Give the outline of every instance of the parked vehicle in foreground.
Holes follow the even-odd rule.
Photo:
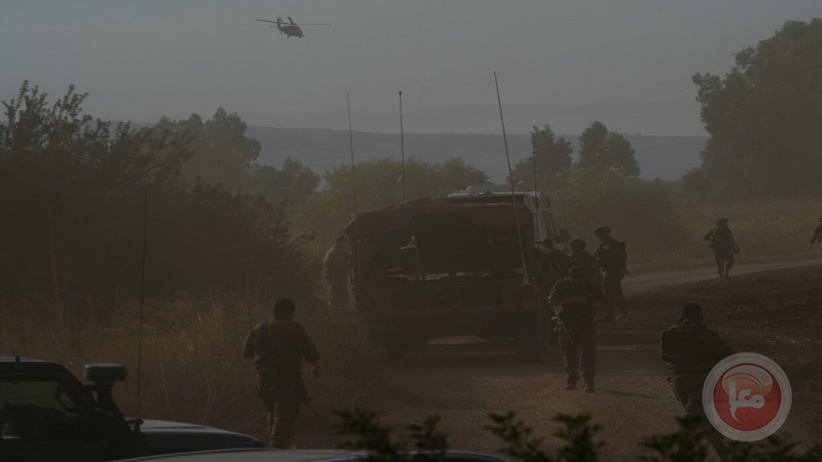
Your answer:
[[[404,350],[424,347],[429,339],[436,337],[472,335],[494,341],[513,341],[516,357],[525,362],[541,359],[544,347],[549,341],[549,315],[544,307],[543,295],[553,281],[561,277],[560,271],[551,259],[558,256],[556,245],[567,241],[567,230],[557,233],[549,210],[550,204],[547,195],[530,192],[512,192],[489,187],[478,187],[465,190],[440,199],[429,198],[412,200],[358,215],[346,225],[344,232],[351,246],[352,279],[357,310],[364,315],[371,330],[393,353],[400,354]]]
[[[125,418],[113,400],[112,391],[114,383],[125,380],[127,373],[125,366],[114,364],[89,364],[84,367],[85,379],[92,383],[84,385],[63,365],[53,362],[17,357],[0,356],[0,461],[106,461],[146,455],[214,449],[263,447],[262,443],[254,437],[206,426],[174,422]]]
[[[248,449],[220,450],[177,454],[129,459],[123,462],[149,461],[158,462],[216,462],[220,461],[233,462],[358,462],[368,460],[385,460],[379,458],[379,454],[375,455],[376,459],[368,459],[373,455],[365,452],[352,452],[336,450],[282,450],[270,449]],[[411,452],[401,458],[410,462],[507,462],[506,460],[489,454],[466,451],[447,451],[443,454]]]

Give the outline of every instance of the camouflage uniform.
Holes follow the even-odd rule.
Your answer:
[[[346,310],[349,302],[349,298],[347,278],[348,258],[345,252],[344,243],[340,243],[339,240],[336,244],[328,250],[323,259],[323,275],[328,287],[330,294],[330,305],[332,309],[339,310]]]
[[[596,258],[591,254],[584,250],[577,252],[572,252],[569,257],[571,267],[577,266],[585,268],[588,273],[590,281],[600,285],[602,284],[602,278],[598,266]]]
[[[713,250],[720,280],[724,281],[730,279],[729,273],[735,264],[735,260],[734,255],[739,253],[739,248],[730,229],[727,225],[727,219],[721,219],[715,224],[718,225],[704,235],[703,239],[712,243],[708,246]]]
[[[557,282],[552,289],[548,298],[550,304],[555,307],[560,321],[559,328],[559,344],[568,378],[565,389],[574,389],[577,381],[580,376],[580,365],[586,385],[586,391],[593,392],[593,381],[595,370],[596,336],[596,302],[606,303],[606,297],[599,286],[587,280],[573,280],[569,278]],[[585,297],[587,301],[576,300],[568,301],[577,297]]]
[[[689,415],[705,415],[702,399],[703,386],[712,368],[720,361],[735,352],[714,331],[706,327],[702,321],[701,308],[697,308],[700,315],[695,319],[687,319],[683,317],[680,322],[663,333],[661,358],[667,362],[672,388],[678,400]],[[722,436],[712,428],[708,433],[708,440],[721,455],[725,448],[722,442]]]
[[[621,285],[622,280],[627,273],[627,258],[625,242],[613,239],[609,235],[606,239],[601,241],[599,246],[595,251],[593,256],[597,258],[597,263],[602,275],[602,287],[604,292],[608,299],[608,306],[606,315],[604,320],[613,322],[615,309],[618,310],[623,317],[626,313],[626,304],[624,295]]]
[[[255,326],[249,333],[245,341],[243,357],[247,359],[253,359],[257,391],[267,411],[267,420],[271,447],[287,449],[293,435],[299,411],[306,394],[301,372],[303,359],[314,364],[319,360],[319,354],[312,340],[301,325],[293,321],[273,319]]]

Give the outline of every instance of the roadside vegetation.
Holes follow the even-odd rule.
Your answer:
[[[354,213],[426,196],[440,197],[473,184],[487,183],[488,175],[461,158],[432,163],[408,159],[403,170],[398,160],[379,159],[318,173],[289,158],[279,167],[258,165],[259,143],[245,135],[246,125],[240,116],[218,108],[210,119],[194,114],[186,120],[161,119],[151,127],[107,122],[83,113],[84,94],[69,86],[66,94],[51,103],[37,86],[24,81],[18,94],[3,101],[5,120],[0,123],[0,240],[3,257],[0,261],[0,351],[62,361],[78,372],[83,363],[106,361],[126,363],[133,377],[116,391],[128,412],[210,423],[258,435],[265,421],[249,379],[251,368],[240,360],[241,343],[250,326],[266,318],[274,297],[290,297],[298,303],[300,319],[315,336],[330,365],[323,380],[312,385],[312,391],[352,405],[369,392],[378,373],[375,350],[354,317],[326,311],[318,261]],[[822,77],[822,54],[822,19],[788,23],[772,37],[740,52],[727,76],[694,75],[702,119],[711,137],[702,154],[702,166],[673,183],[643,180],[628,139],[596,120],[580,136],[580,153],[545,125],[531,129],[534,158],[513,166],[512,179],[519,190],[541,189],[551,194],[558,224],[593,244],[592,227],[608,223],[616,238],[627,240],[631,269],[698,265],[712,260],[702,236],[720,216],[729,218],[745,259],[793,258],[807,254],[807,240],[822,210],[818,127],[822,125]]]
[[[550,441],[534,436],[534,429],[513,413],[499,414],[491,413],[485,429],[500,440],[499,453],[514,460],[524,462],[593,462],[605,460],[599,456],[606,444],[596,438],[601,429],[588,414],[574,415],[561,414],[554,417],[556,427],[551,434],[554,438]],[[341,422],[336,428],[338,433],[349,438],[340,447],[367,452],[366,461],[385,462],[407,460],[402,454],[417,452],[414,461],[442,461],[448,448],[448,434],[439,428],[440,418],[432,415],[421,423],[413,423],[400,430],[379,422],[376,413],[360,408],[338,412]],[[646,462],[701,462],[715,460],[716,454],[705,441],[706,425],[697,417],[682,417],[677,419],[679,428],[672,433],[648,436],[641,443],[645,453],[637,459]],[[789,439],[773,436],[755,443],[731,442],[722,457],[724,462],[809,462],[822,461],[822,447],[818,444],[803,450]]]

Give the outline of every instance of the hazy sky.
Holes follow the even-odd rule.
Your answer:
[[[248,124],[292,128],[348,128],[345,93],[349,91],[354,131],[399,132],[399,94],[402,90],[405,133],[501,133],[493,73],[497,72],[507,133],[527,133],[532,125],[549,125],[559,134],[578,134],[595,119],[614,131],[652,135],[704,135],[691,77],[695,72],[723,74],[733,65],[733,54],[773,35],[787,20],[807,21],[822,14],[820,0],[530,0],[492,1],[468,0],[431,1],[425,0],[0,0],[0,101],[14,98],[23,79],[41,87],[52,99],[63,95],[69,83],[90,94],[85,105],[86,112],[104,119],[152,123],[164,115],[177,120],[196,113],[208,119],[220,107],[239,114]],[[254,18],[274,19],[290,15],[298,23],[333,23],[329,26],[304,26],[305,38],[288,38]]]

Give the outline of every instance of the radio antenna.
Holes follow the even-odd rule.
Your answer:
[[[350,100],[348,91],[346,92],[347,106],[348,117],[350,150],[351,166],[352,184],[353,206],[354,215],[356,216],[358,212],[357,207],[356,175],[355,174],[354,152],[353,137],[353,133],[351,119]]]
[[[362,271],[360,254],[362,249],[360,249],[359,222],[357,219],[358,212],[357,207],[357,201],[356,180],[354,155],[353,134],[351,118],[350,102],[349,93],[346,92],[347,107],[349,131],[350,153],[352,184],[353,206],[355,225],[354,233],[355,233],[353,246],[351,245],[352,249],[356,247],[357,251],[356,271],[358,275]]]
[[[403,121],[402,98],[402,91],[399,91],[399,100],[400,120],[401,138],[401,173],[402,185],[403,201],[407,200],[406,199],[406,178],[405,173],[404,150],[404,136]]]
[[[138,320],[138,338],[137,361],[137,377],[136,394],[137,400],[136,409],[137,411],[136,415],[140,415],[141,370],[142,360],[143,318],[145,295],[146,264],[147,242],[147,220],[148,198],[148,190],[144,190],[142,242],[141,270],[140,285],[139,313]]]
[[[530,282],[527,263],[525,256],[525,252],[523,243],[521,226],[517,209],[517,204],[509,152],[500,95],[497,75],[495,70],[494,75],[499,111],[500,116],[507,163],[509,183],[510,187],[512,202],[512,208],[516,224],[518,240],[524,272],[525,281]]]
[[[534,195],[535,215],[539,209],[540,210],[538,187],[537,181],[538,177],[537,172],[537,145],[539,137],[539,130],[535,128],[535,132],[531,136],[532,147],[533,167]],[[541,227],[540,225],[541,221],[541,217],[537,215],[536,224],[537,240],[540,235]]]

